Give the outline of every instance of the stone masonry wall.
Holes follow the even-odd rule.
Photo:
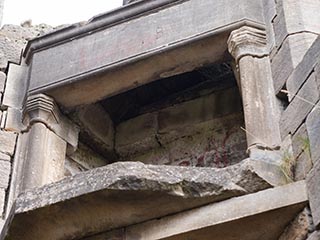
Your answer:
[[[7,201],[12,168],[16,144],[19,133],[18,129],[10,128],[12,113],[15,113],[14,109],[14,105],[21,96],[17,97],[19,93],[18,87],[8,83],[9,75],[15,73],[15,66],[20,63],[21,53],[23,48],[29,39],[54,29],[51,27],[43,24],[43,25],[23,27],[11,25],[4,25],[0,31],[0,229],[2,228],[3,220],[5,216],[5,206]]]
[[[239,162],[247,157],[246,152],[247,145],[246,141],[245,132],[240,128],[244,126],[242,108],[238,88],[236,87],[216,92],[202,97],[150,113],[144,114],[119,124],[116,128],[115,148],[121,159],[125,161],[139,161],[147,164],[207,167],[225,167]]]
[[[320,89],[320,76],[319,72],[320,66],[320,15],[318,14],[320,9],[320,1],[316,0],[277,0],[273,1],[265,1],[266,5],[266,16],[268,21],[267,28],[269,34],[270,42],[271,64],[275,89],[282,111],[280,118],[280,129],[283,142],[291,142],[290,147],[284,150],[284,158],[288,168],[292,170],[291,175],[294,181],[307,179],[310,201],[310,209],[306,208],[288,227],[280,238],[281,240],[302,239],[300,240],[309,239],[307,240],[319,239],[319,224],[320,217],[319,213],[320,205],[319,191],[320,173],[320,153],[319,149],[320,139],[320,113],[319,109]]]

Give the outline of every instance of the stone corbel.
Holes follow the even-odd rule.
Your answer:
[[[279,127],[279,111],[274,92],[272,76],[267,46],[267,38],[265,30],[247,26],[243,26],[230,34],[228,41],[228,49],[235,61],[237,74],[239,77],[239,82],[243,103],[245,119],[245,130],[247,135],[248,149],[250,156],[254,155],[258,152],[266,150],[267,151],[278,150],[281,142]]]
[[[26,127],[22,132],[27,132],[31,127],[34,123],[41,123],[45,125],[49,129],[62,139],[67,142],[67,153],[70,154],[76,151],[78,144],[79,128],[73,123],[68,119],[61,114],[53,98],[50,97],[43,94],[39,94],[35,95],[29,96],[26,102],[23,113],[23,122]]]

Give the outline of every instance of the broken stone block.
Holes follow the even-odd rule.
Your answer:
[[[131,162],[121,162],[98,168],[69,177],[57,182],[34,189],[30,189],[19,195],[15,206],[14,217],[8,237],[13,235],[17,239],[21,238],[26,239],[61,239],[80,238],[89,233],[93,234],[172,214],[229,198],[259,191],[277,185],[282,185],[287,183],[279,167],[265,162],[247,159],[241,163],[221,169],[145,165],[141,163]],[[57,231],[62,225],[65,231]]]
[[[4,91],[6,79],[6,74],[4,72],[0,71],[0,93],[3,93]],[[1,97],[0,99],[1,101]]]
[[[0,129],[0,152],[7,154],[9,154],[11,157],[13,154],[15,149],[16,139],[17,135],[16,134],[12,132],[2,131]]]

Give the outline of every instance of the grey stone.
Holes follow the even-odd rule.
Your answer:
[[[0,93],[3,93],[4,91],[6,80],[6,74],[4,72],[0,71]],[[1,100],[3,98],[0,98],[0,102]]]
[[[111,162],[114,160],[114,152],[115,132],[114,125],[112,120],[107,112],[98,104],[93,104],[81,108],[74,114],[73,118],[76,122],[81,128],[81,137],[85,139],[89,143],[91,148],[92,148],[103,155]]]
[[[8,61],[19,65],[22,51],[28,40],[30,40],[35,37],[42,35],[47,32],[53,30],[53,27],[43,24],[29,27],[24,27],[13,25],[5,25],[1,28],[0,33],[0,69],[3,70],[7,68]]]
[[[156,147],[160,146],[157,141],[156,137],[158,126],[158,113],[157,112],[153,113],[149,113],[141,115],[133,119],[130,119],[125,122],[119,124],[116,129],[116,142],[115,149],[122,157],[126,157],[136,153],[146,151]]]
[[[283,41],[288,35],[292,35],[298,33],[305,32],[309,32],[313,33],[318,34],[320,33],[320,18],[318,13],[318,9],[320,9],[320,4],[318,0],[311,0],[307,1],[301,0],[286,0],[277,4],[281,6],[278,10],[278,14],[275,20],[274,25],[277,46],[280,46]]]
[[[126,240],[125,235],[125,228],[120,229],[115,230],[105,233],[96,235],[89,237],[82,238],[81,240]]]
[[[320,37],[318,37],[310,47],[304,56],[302,60],[297,66],[293,72],[288,79],[286,85],[289,92],[289,100],[291,100],[295,95],[307,79],[313,70],[315,66],[319,61],[320,57]],[[316,73],[317,76],[316,79],[318,86],[320,86],[319,73],[318,74]],[[316,72],[320,70],[316,67]],[[301,46],[297,46],[297,48],[299,47]]]
[[[280,121],[280,128],[282,137],[286,137],[288,133],[294,134],[303,121],[307,116],[314,106],[313,105],[318,101],[319,97],[319,93],[315,79],[315,74],[312,74],[292,101],[287,108],[282,114]]]
[[[313,166],[312,160],[309,152],[303,152],[295,159],[294,174],[294,180],[297,181],[306,179],[307,176]]]
[[[317,37],[317,35],[312,33],[300,33],[288,36],[284,42],[279,50],[273,58],[271,64],[274,83],[274,88],[276,93],[279,93],[285,84],[288,78],[292,72],[298,65],[302,60],[307,51],[310,47]]]
[[[0,188],[6,189],[8,187],[10,174],[11,172],[11,163],[8,161],[6,161],[0,160]]]
[[[292,137],[292,143],[293,157],[298,157],[302,152],[310,150],[308,145],[309,139],[305,123],[303,123]]]
[[[4,130],[19,133],[26,128],[25,127],[22,122],[22,110],[16,108],[8,107],[6,113],[6,120]]]
[[[309,214],[310,216],[310,212],[306,207],[287,227],[279,239],[280,240],[304,240],[307,238],[309,229],[311,224]]]
[[[307,183],[310,206],[312,213],[314,224],[318,230],[319,226],[320,228],[320,199],[319,195],[320,189],[320,183],[319,185],[320,179],[320,161],[317,161],[309,174],[307,178]]]
[[[309,139],[309,148],[313,162],[320,161],[320,148],[319,150],[320,142],[320,105],[317,105],[310,113],[307,118],[306,123]]]
[[[64,179],[59,182],[24,192],[17,199],[14,218],[8,236],[18,238],[23,235],[23,239],[45,238],[54,239],[64,239],[84,237],[88,233],[93,234],[179,212],[209,203],[262,190],[277,184],[286,184],[285,179],[278,167],[259,161],[253,161],[248,159],[239,164],[222,169],[206,168],[193,168],[146,165],[140,163],[130,162],[115,163],[104,167],[95,169]],[[304,199],[304,193],[299,191],[299,196]],[[64,231],[58,231],[63,225]],[[27,230],[24,226],[28,226]]]
[[[232,240],[236,239],[255,240],[272,240],[277,239],[283,230],[290,222],[303,208],[307,203],[307,196],[304,182],[299,182],[280,187],[266,190],[256,193],[230,199],[230,200],[212,204],[188,211],[143,223],[131,226],[126,229],[126,240],[133,240],[168,239],[177,240],[193,239],[210,240]],[[295,239],[299,238],[290,238],[290,240]]]
[[[42,37],[30,43],[25,53],[28,60],[32,60],[32,66],[29,92],[52,90],[47,92],[65,107],[77,106],[91,103],[147,83],[151,81],[189,71],[206,64],[226,59],[226,39],[231,31],[241,26],[257,26],[261,27],[264,23],[263,7],[260,1],[241,1],[237,12],[233,10],[233,5],[239,5],[239,0],[230,0],[227,5],[224,0],[207,1],[203,0],[180,1],[159,0],[155,1],[145,1],[141,4],[134,4],[121,8],[116,12],[99,16],[78,31],[70,28],[52,36],[48,36],[44,42]],[[127,38],[128,35],[136,35],[138,39]],[[37,51],[36,45],[41,46],[42,51]],[[54,44],[58,38],[61,44]],[[162,11],[154,11],[156,7]],[[103,53],[109,52],[108,57]],[[129,31],[122,31],[125,27]],[[79,49],[83,50],[79,54]],[[191,42],[195,44],[186,44]]]
[[[6,85],[6,87],[2,104],[6,106],[18,109],[22,109],[23,104],[25,100],[25,96],[27,89],[27,79],[28,75],[27,72],[27,68],[25,67],[14,64],[10,64],[9,67]]]
[[[2,219],[4,210],[5,202],[5,198],[6,194],[5,189],[1,188],[0,189],[0,222]],[[2,226],[0,224],[0,231],[2,230]]]
[[[316,231],[312,233],[307,239],[308,240],[319,240],[320,238],[320,232],[318,231]]]
[[[0,160],[6,161],[10,161],[11,159],[11,157],[9,155],[5,154],[4,154],[0,152]]]
[[[9,154],[11,157],[13,154],[15,149],[16,139],[17,135],[16,134],[12,132],[2,131],[0,129],[0,152],[7,154]]]

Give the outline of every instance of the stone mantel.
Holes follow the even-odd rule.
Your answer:
[[[27,62],[30,67],[29,94],[46,93],[55,98],[58,103],[65,107],[72,107],[83,104],[88,104],[161,78],[170,76],[189,71],[206,64],[222,61],[227,61],[231,59],[227,49],[227,42],[230,32],[242,26],[252,26],[260,29],[264,29],[264,18],[261,0],[247,0],[239,2],[238,0],[218,0],[214,1],[200,0],[159,0],[155,1],[138,1],[115,10],[95,17],[85,24],[73,25],[30,41],[24,53]],[[234,5],[238,6],[237,11],[234,11]]]

